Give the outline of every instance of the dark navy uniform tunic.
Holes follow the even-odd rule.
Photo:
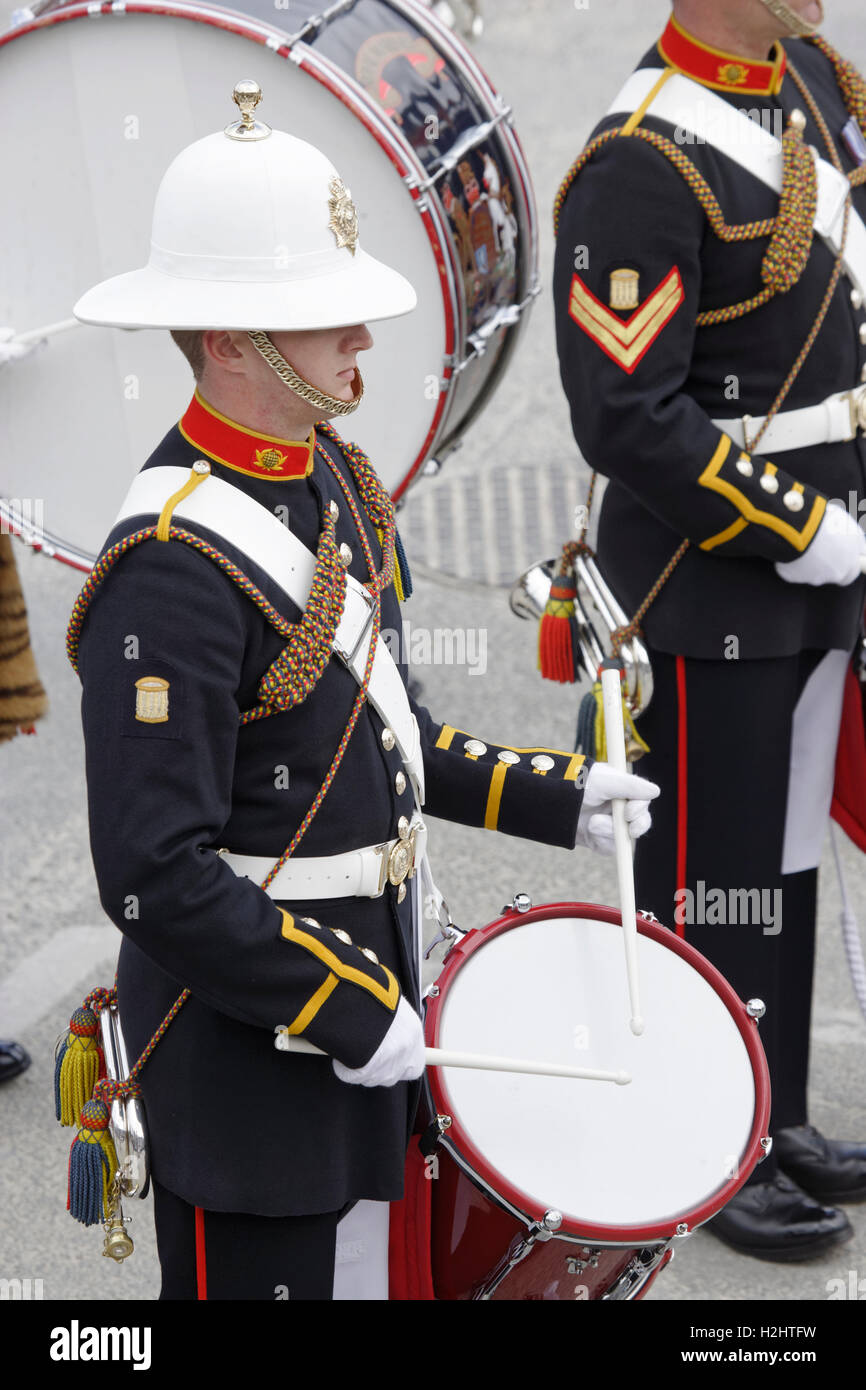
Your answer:
[[[727,319],[724,311],[763,294],[762,262],[781,206],[778,194],[727,154],[649,111],[634,125],[669,142],[665,152],[634,132],[610,137],[565,183],[561,202],[554,277],[557,347],[576,440],[589,464],[608,479],[599,520],[598,555],[603,571],[631,617],[686,539],[689,547],[641,620],[655,671],[655,694],[638,727],[652,749],[639,769],[663,787],[653,828],[636,849],[637,902],[680,931],[718,966],[744,999],[759,995],[768,1006],[761,1028],[774,1090],[774,1128],[805,1122],[817,858],[782,872],[792,809],[788,802],[795,712],[806,682],[828,651],[851,652],[863,613],[864,585],[786,583],[774,568],[805,553],[832,499],[858,516],[866,491],[866,444],[859,428],[846,440],[779,451],[743,448],[713,421],[766,416],[816,323],[837,255],[817,233],[805,247],[805,265],[796,284],[740,316]],[[638,66],[659,74],[668,66],[701,84],[695,104],[717,100],[748,113],[764,130],[780,135],[796,108],[807,117],[802,139],[832,160],[812,108],[786,68],[789,54],[824,119],[845,174],[858,167],[840,135],[850,117],[831,57],[810,41],[778,45],[765,63],[751,63],[707,48],[672,23]],[[817,405],[866,381],[866,316],[860,294],[842,272],[822,325],[781,407],[782,412]],[[757,919],[675,916],[688,897],[757,888],[775,912]],[[768,233],[742,240],[721,231],[768,219]],[[626,125],[628,112],[603,118],[592,137]],[[866,187],[853,187],[853,206],[866,218]],[[811,746],[835,748],[835,724]]]
[[[354,676],[333,656],[311,696],[291,710],[239,726],[239,714],[256,706],[258,682],[286,643],[256,606],[213,561],[178,540],[153,540],[126,551],[95,594],[84,623],[80,654],[92,851],[102,903],[124,935],[119,964],[119,1000],[131,1061],[139,1055],[184,987],[192,992],[143,1067],[141,1081],[152,1141],[153,1172],[163,1186],[193,1205],[213,1210],[288,1216],[339,1210],[349,1201],[398,1199],[418,1086],[364,1088],[337,1081],[328,1058],[284,1054],[274,1048],[274,1030],[307,1013],[303,1036],[352,1068],[366,1064],[388,1031],[401,990],[419,1007],[413,960],[412,890],[401,904],[391,883],[381,897],[275,903],[252,881],[236,876],[215,851],[279,858],[323,783],[359,690]],[[425,758],[426,813],[572,848],[580,805],[579,757],[550,750],[527,750],[513,766],[497,760],[502,745],[488,744],[481,757],[466,753],[466,736],[415,706]],[[335,537],[353,550],[349,572],[362,582],[369,578],[359,537],[338,481],[315,453],[295,477],[273,477],[253,462],[261,439],[214,414],[198,397],[179,426],[171,430],[144,467],[211,461],[212,473],[276,512],[313,552],[331,500],[340,508]],[[412,786],[397,790],[403,763],[372,706],[365,704],[333,783],[296,852],[297,857],[330,855],[396,838],[399,818],[413,813]],[[281,588],[248,557],[202,528],[200,535],[233,560],[291,622],[300,616]],[[168,681],[168,721],[149,723],[136,718],[136,681],[144,676]],[[319,436],[355,496],[378,567],[382,551],[338,446]],[[400,629],[400,612],[393,584],[382,597],[382,629]],[[120,523],[106,546],[154,521],[145,516]],[[554,766],[539,774],[529,759],[549,751]],[[285,444],[292,457],[305,446]],[[378,967],[360,948],[376,952]],[[349,933],[349,946],[332,929]]]
[[[696,327],[696,315],[748,300],[762,291],[761,264],[769,238],[728,242],[717,237],[689,183],[665,155],[638,137],[613,138],[593,155],[568,190],[560,215],[554,282],[557,337],[562,380],[570,404],[575,437],[588,463],[610,480],[600,516],[599,553],[607,576],[629,614],[634,613],[685,537],[692,544],[647,613],[643,626],[650,643],[662,651],[719,660],[731,633],[738,637],[740,658],[789,655],[806,648],[851,648],[863,608],[863,586],[789,584],[776,573],[772,562],[796,560],[813,536],[826,498],[857,506],[866,496],[866,443],[864,437],[773,454],[757,446],[750,477],[736,468],[743,450],[726,442],[713,420],[766,415],[814,323],[832,273],[835,254],[817,234],[799,283],[752,312],[728,322]],[[781,408],[812,406],[861,383],[866,357],[864,308],[843,272],[818,337]],[[706,180],[729,226],[777,217],[779,196],[710,143],[688,142],[671,124],[647,114],[640,125],[667,137]],[[821,133],[791,76],[766,72],[767,92],[705,84],[712,93],[775,132],[798,107],[807,117],[804,140],[829,161]],[[856,166],[839,136],[849,117],[832,63],[810,43],[790,42],[788,48],[827,122],[845,172]],[[604,351],[604,313],[626,325],[636,310],[610,308],[610,273],[621,268],[637,271],[639,312],[656,296],[662,322],[629,350]],[[794,512],[783,501],[795,481],[803,485],[803,507]],[[776,466],[779,489],[770,494],[760,482],[768,462]],[[661,72],[666,63],[656,47],[638,65]],[[622,113],[601,120],[592,136],[625,123]],[[866,218],[866,186],[853,190],[853,206]],[[603,306],[593,326],[582,287]],[[665,320],[662,297],[673,289],[674,312]]]

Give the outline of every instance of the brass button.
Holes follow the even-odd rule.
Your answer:
[[[852,288],[850,295],[851,303],[855,310],[861,310],[863,303],[863,298],[861,292],[856,288]]]
[[[330,928],[334,935],[342,942],[347,945],[352,945],[352,939],[348,933],[341,929],[335,928]]]
[[[804,498],[802,492],[792,489],[785,494],[783,498],[784,505],[791,511],[801,511],[804,505]]]
[[[760,483],[761,487],[770,494],[775,494],[779,488],[779,482],[777,476],[771,473],[765,473],[761,476]]]
[[[381,739],[384,748],[388,751],[390,751],[394,748],[396,740],[393,731],[387,727],[382,730]]]
[[[198,459],[192,466],[193,470],[196,474],[205,475],[210,474],[211,470],[210,463],[202,459]]]
[[[397,892],[397,899],[398,903],[402,903],[407,895],[406,883],[402,882],[399,885]]]
[[[401,816],[398,821],[398,835],[400,840],[407,840],[409,836],[409,821],[405,816]]]
[[[298,919],[316,928],[321,929],[321,924],[318,920],[311,917],[302,917]]]
[[[405,775],[402,771],[398,771],[395,777],[395,788],[398,795],[401,795],[405,792],[407,783]]]
[[[520,763],[520,758],[518,754],[511,750],[501,750],[497,756],[499,761],[507,765],[514,765]]]
[[[804,131],[806,124],[806,118],[804,113],[800,108],[795,108],[790,112],[789,122],[791,127],[800,132]]]
[[[337,503],[332,499],[329,503],[329,515],[336,521],[339,517],[339,508]]]
[[[362,954],[375,965],[379,965],[379,959],[374,951],[369,948],[364,947],[360,949]]]
[[[539,771],[550,771],[555,765],[555,760],[548,755],[542,754],[534,756],[531,760],[531,765]]]
[[[742,475],[746,477],[753,477],[754,470],[753,465],[748,456],[742,455],[736,464],[737,471]]]
[[[339,552],[340,560],[344,567],[348,568],[352,561],[352,549],[344,542],[340,544]]]
[[[476,758],[483,755],[487,752],[487,745],[481,741],[476,739],[469,739],[463,745],[466,753]]]
[[[859,337],[861,344],[866,344],[866,323],[861,323],[859,327]]]

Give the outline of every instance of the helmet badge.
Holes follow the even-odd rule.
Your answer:
[[[338,248],[347,247],[354,256],[358,241],[358,216],[349,191],[338,176],[331,178],[329,186],[329,208],[330,212],[329,227],[335,234]]]

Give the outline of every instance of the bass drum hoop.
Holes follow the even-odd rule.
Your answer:
[[[722,974],[694,948],[660,923],[637,917],[638,933],[671,950],[701,974],[727,1007],[745,1045],[755,1081],[755,1100],[753,1120],[736,1176],[729,1178],[717,1192],[692,1209],[651,1224],[614,1226],[571,1218],[553,1234],[556,1239],[603,1246],[638,1247],[670,1241],[675,1235],[689,1233],[717,1214],[746,1182],[764,1152],[761,1141],[766,1135],[770,1112],[770,1084],[766,1058],[758,1037],[757,1023],[747,1014],[745,1006]],[[485,1157],[462,1130],[453,1109],[442,1068],[429,1066],[426,1073],[426,1091],[432,1115],[451,1116],[452,1123],[443,1136],[442,1145],[456,1164],[489,1199],[528,1226],[540,1221],[547,1210],[497,1172],[497,1186],[481,1175],[491,1167]],[[438,994],[426,998],[425,1034],[428,1046],[439,1046],[439,1026],[449,983],[469,957],[497,936],[523,924],[565,917],[584,916],[622,927],[621,912],[601,905],[562,902],[538,905],[520,914],[512,909],[483,928],[469,933],[448,952],[442,971],[437,978]]]
[[[518,136],[507,116],[496,126],[510,167],[511,176],[523,194],[516,204],[521,240],[527,247],[522,258],[523,272],[516,285],[517,304],[538,292],[539,233],[537,211],[528,165]],[[436,44],[472,90],[478,102],[494,112],[502,108],[502,99],[467,45],[456,45],[452,32],[419,0],[401,0],[402,5],[411,15],[426,37]],[[521,312],[516,323],[510,326],[501,345],[498,369],[490,374],[450,434],[446,435],[443,429],[430,447],[440,460],[458,446],[460,437],[481,413],[500,381],[523,333],[527,319],[526,312]],[[460,314],[460,342],[464,355],[467,336],[463,296],[457,296]],[[398,500],[425,460],[422,455],[415,463],[401,486],[392,494]],[[445,237],[453,273],[457,272],[457,251],[450,234]],[[446,377],[452,385],[460,378],[449,366]],[[437,209],[442,206],[437,194]]]
[[[467,326],[456,248],[438,192],[419,190],[428,175],[407,139],[352,77],[336,63],[299,38],[292,44],[283,30],[237,11],[204,4],[187,4],[180,0],[155,3],[151,0],[106,0],[96,4],[83,2],[58,6],[0,36],[0,48],[32,32],[76,19],[121,18],[128,14],[151,14],[208,24],[261,44],[277,56],[289,60],[336,96],[366,128],[390,159],[422,220],[439,276],[445,324],[444,360],[436,409],[420,449],[391,494],[395,502],[400,500],[429,457],[440,447],[441,457],[455,448],[462,433],[480,413],[501,378],[525,323],[525,313],[506,330],[504,343],[498,349],[499,361],[450,433],[446,434],[460,378],[458,348],[465,362]],[[493,113],[502,108],[501,100],[474,58],[456,44],[449,30],[417,0],[400,0],[403,9],[460,74],[476,100]],[[517,289],[519,303],[536,283],[538,246],[537,219],[528,169],[516,134],[504,120],[497,127],[512,173],[522,192],[517,211],[528,244]],[[97,559],[58,537],[48,533],[28,540],[32,547],[87,573]],[[0,506],[0,514],[13,532],[20,535],[29,530],[15,513]]]

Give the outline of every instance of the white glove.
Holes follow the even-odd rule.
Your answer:
[[[369,1087],[394,1085],[399,1082],[413,1080],[419,1077],[425,1069],[425,1038],[421,1020],[405,999],[400,997],[394,1018],[378,1049],[363,1067],[352,1070],[333,1058],[333,1069],[338,1079],[349,1084],[358,1084]]]
[[[791,583],[802,583],[815,586],[831,583],[843,586],[850,584],[862,574],[861,562],[866,556],[866,537],[858,524],[843,507],[830,502],[811,542],[802,555],[792,561],[775,563],[775,568],[780,577]]]
[[[597,761],[591,768],[586,782],[577,828],[576,845],[580,844],[603,854],[612,855],[615,851],[611,801],[615,799],[626,799],[625,813],[630,837],[635,840],[650,828],[651,818],[648,808],[649,802],[660,794],[660,788],[654,783],[631,774],[620,773],[607,763]]]

